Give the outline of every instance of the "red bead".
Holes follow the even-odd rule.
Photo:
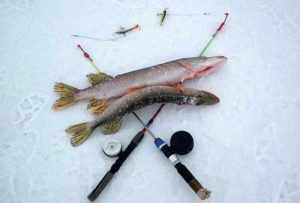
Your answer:
[[[84,52],[84,56],[87,58],[89,58],[89,54],[86,52]]]
[[[77,44],[77,47],[80,48],[81,47],[80,44]]]

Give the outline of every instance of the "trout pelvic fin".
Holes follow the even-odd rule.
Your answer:
[[[88,111],[89,111],[94,114],[99,115],[109,106],[107,102],[105,100],[101,100],[94,98],[92,98],[92,100],[91,98],[87,107]]]
[[[58,93],[60,97],[52,106],[53,109],[62,109],[67,107],[73,104],[75,101],[74,97],[75,93],[79,92],[80,90],[71,86],[67,85],[63,83],[55,83],[54,88],[55,92],[57,92]]]
[[[87,75],[88,80],[91,85],[93,86],[98,84],[103,81],[108,79],[112,79],[113,77],[102,72],[98,72],[100,73],[91,73]]]
[[[84,123],[82,123],[74,125],[71,126],[66,129],[66,132],[72,134],[72,137],[70,141],[72,146],[75,147],[81,144],[90,136],[94,129],[95,128],[91,128],[88,124],[90,123],[86,122]]]
[[[112,120],[107,122],[100,127],[102,134],[103,134],[107,135],[116,133],[121,127],[123,121],[122,117],[118,117]]]

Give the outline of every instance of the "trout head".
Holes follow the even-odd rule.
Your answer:
[[[220,101],[218,97],[215,95],[206,91],[202,91],[195,89],[186,88],[185,90],[184,88],[184,94],[188,96],[187,101],[188,104],[195,105],[199,105],[203,104],[206,105],[210,105],[218,103]]]
[[[215,56],[211,57],[194,57],[190,58],[182,59],[182,64],[193,71],[195,75],[193,76],[198,77],[210,73],[216,70],[224,64],[226,63],[227,59],[226,57],[222,56]]]

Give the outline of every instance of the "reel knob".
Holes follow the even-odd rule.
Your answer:
[[[109,157],[114,157],[118,156],[121,152],[122,150],[122,146],[120,141],[115,139],[110,139],[106,141],[105,141],[102,147],[104,154],[108,156]]]
[[[185,155],[191,152],[194,146],[194,142],[193,138],[190,133],[189,133],[185,131],[177,131],[171,136],[170,143],[171,148],[173,149],[175,153],[181,155]]]

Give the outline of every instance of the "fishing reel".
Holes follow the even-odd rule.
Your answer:
[[[171,137],[170,142],[170,146],[171,148],[176,154],[181,155],[185,155],[191,152],[194,146],[194,142],[193,138],[190,133],[189,133],[185,131],[176,131]]]
[[[194,146],[194,141],[192,135],[186,131],[176,131],[171,137],[170,142],[170,146],[171,148],[176,154],[181,155],[185,155],[191,152]],[[123,151],[122,150],[122,145],[120,141],[116,139],[110,139],[106,141],[105,141],[103,145],[102,146],[102,150],[106,156],[111,157],[116,157],[120,155]]]
[[[106,141],[105,141],[102,147],[102,149],[105,155],[109,157],[115,157],[119,156],[122,152],[122,145],[120,141],[115,139],[110,139]]]

